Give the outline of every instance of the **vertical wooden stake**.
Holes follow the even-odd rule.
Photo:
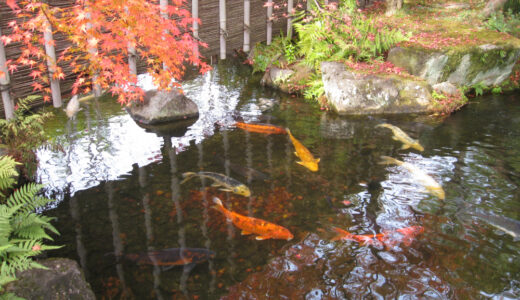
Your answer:
[[[169,19],[167,10],[168,6],[168,0],[160,0],[160,16],[164,19]],[[163,63],[163,70],[167,70],[167,67],[165,63]],[[169,32],[166,30],[163,32],[166,34]]]
[[[137,75],[137,54],[134,43],[128,41],[127,46],[128,56],[128,60],[129,70],[131,74],[136,75]],[[126,6],[125,9],[125,14],[129,14],[128,8]]]
[[[62,106],[62,100],[61,96],[60,83],[58,79],[54,78],[54,74],[56,73],[56,56],[55,52],[54,41],[52,31],[52,27],[48,19],[45,19],[44,27],[44,32],[45,50],[47,57],[47,65],[49,72],[50,84],[53,103],[53,106],[57,108]]]
[[[9,93],[9,89],[10,81],[8,70],[6,63],[6,58],[4,44],[0,39],[0,87],[4,109],[5,117],[8,120],[14,118],[14,105]],[[0,30],[0,36],[2,35]]]
[[[199,3],[198,0],[192,0],[192,17],[194,20],[192,25],[193,27],[193,36],[198,42],[199,38],[199,25],[198,21],[199,17],[198,8]],[[194,53],[198,58],[199,54],[199,48],[198,44],[195,44],[194,49]]]
[[[250,0],[244,0],[244,38],[243,51],[245,52],[249,52],[250,50]]]
[[[268,0],[267,3],[267,45],[270,45],[272,41],[272,30],[273,6],[273,0]]]
[[[97,73],[99,72],[95,72],[92,77],[92,82],[93,82],[92,86],[95,98],[99,98],[100,97],[102,93],[101,86],[97,83],[99,74]],[[98,55],[98,51],[97,47],[89,47],[87,50],[89,54],[93,56],[97,56]],[[92,28],[92,24],[87,22],[86,26],[87,32],[91,30]],[[90,12],[86,12],[86,18],[89,19],[91,18]],[[88,2],[84,2],[87,3],[88,5]],[[89,40],[91,39],[90,37]]]
[[[226,42],[227,35],[226,14],[226,4],[225,0],[219,0],[219,5],[220,27],[220,59],[226,59]]]
[[[293,10],[294,6],[293,5],[293,0],[288,0],[287,11],[287,37],[289,40],[292,39],[292,26]]]

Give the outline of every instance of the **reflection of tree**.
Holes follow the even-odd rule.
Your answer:
[[[205,243],[204,245],[207,250],[211,249],[211,241],[208,234],[208,224],[210,219],[209,214],[208,207],[210,207],[206,191],[206,178],[201,176],[201,187],[200,191],[202,195],[203,209],[202,213],[203,217],[203,221],[201,224],[201,228],[202,234],[205,239]],[[216,275],[213,258],[212,260],[211,257],[208,261],[209,274],[211,275],[211,280],[209,286],[209,294],[213,294],[215,290],[216,280]],[[199,155],[198,158],[198,166],[199,170],[203,170],[203,156],[204,152],[202,143],[198,143],[197,147]]]
[[[180,259],[183,260],[184,259],[183,254],[186,247],[186,232],[185,226],[183,223],[183,210],[180,201],[180,189],[179,182],[177,176],[177,161],[176,150],[172,145],[170,137],[164,137],[164,146],[168,151],[168,155],[170,163],[170,170],[171,182],[170,186],[171,190],[171,198],[175,206],[177,223],[179,227],[178,232],[179,240],[178,240],[181,250],[181,255]],[[189,274],[193,267],[193,265],[184,265],[183,270],[180,281],[180,289],[187,298],[189,298],[187,287],[186,287]]]
[[[234,241],[233,237],[235,233],[234,227],[231,222],[227,222],[227,240],[229,244],[228,251],[229,254],[227,258],[230,266],[230,273],[232,277],[235,272],[236,268],[236,264],[233,259],[236,255],[234,247]],[[229,142],[228,131],[223,131],[222,134],[223,138],[224,154],[224,167],[226,176],[230,176],[229,147]],[[226,194],[225,207],[232,207],[232,203],[230,200],[230,194],[228,191]]]
[[[150,253],[155,250],[156,250],[152,243],[154,240],[154,236],[152,222],[152,211],[150,205],[150,194],[147,188],[147,176],[146,167],[143,166],[138,169],[139,186],[140,186],[142,197],[142,201],[144,212],[144,216],[146,233],[146,237],[147,251]],[[154,284],[153,286],[154,292],[158,299],[163,299],[160,289],[160,275],[161,271],[157,259],[153,254],[149,258],[153,265],[153,274]]]
[[[105,188],[108,198],[107,204],[108,204],[109,219],[110,219],[112,226],[112,234],[114,250],[115,257],[122,257],[123,253],[123,244],[121,240],[121,232],[119,226],[117,211],[114,201],[114,191],[113,184],[110,180],[105,183]],[[128,289],[127,289],[123,266],[119,260],[118,260],[116,264],[116,271],[118,275],[120,283],[124,294],[132,292]]]

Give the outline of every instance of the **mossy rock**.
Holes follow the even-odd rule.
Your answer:
[[[466,47],[467,48],[460,47],[442,51],[435,51],[413,47],[398,47],[391,49],[388,56],[388,60],[398,67],[403,68],[411,74],[425,79],[430,85],[447,81],[458,86],[471,86],[477,84],[483,84],[489,86],[497,86],[501,84],[509,77],[514,66],[520,56],[520,48],[510,45],[503,45],[483,44],[485,45]]]
[[[349,114],[353,115],[374,114],[417,113],[429,113],[435,111],[434,104],[431,94],[431,87],[427,82],[393,75],[383,75],[365,74],[348,70],[343,63],[335,62],[323,62],[321,68],[325,94],[331,107],[340,114]]]

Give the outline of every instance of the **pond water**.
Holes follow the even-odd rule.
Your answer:
[[[139,127],[114,100],[107,99],[85,104],[74,121],[66,121],[63,113],[48,127],[64,151],[39,150],[38,180],[47,185],[46,193],[58,201],[44,213],[57,218],[54,223],[61,234],[53,242],[65,247],[47,254],[52,257],[67,257],[78,261],[98,298],[103,299],[326,299],[423,299],[479,299],[483,298],[512,299],[520,297],[520,243],[510,234],[519,233],[520,205],[520,94],[481,97],[443,121],[421,116],[340,117],[320,110],[316,105],[299,98],[277,93],[259,86],[259,77],[239,62],[229,61],[219,65],[211,72],[185,83],[185,93],[200,106],[200,118],[185,130],[181,128],[164,130],[158,133]],[[229,210],[269,221],[288,228],[295,236],[292,240],[257,240],[226,221],[224,215],[212,208],[214,196],[220,197]],[[318,172],[312,172],[297,163],[292,143],[287,135],[269,135],[245,131],[232,125],[237,118],[250,122],[269,123],[287,128],[320,160]],[[171,248],[203,248],[198,253],[207,254],[198,264],[167,266],[167,257],[154,257],[145,264],[131,260],[139,254]],[[181,184],[183,172],[220,172],[248,185],[252,196],[246,197],[212,188],[212,180],[195,178]],[[383,155],[410,163],[425,171],[443,186],[446,196],[444,201],[427,192],[416,177],[401,166],[379,164]],[[392,140],[391,130],[374,127],[382,123],[392,123],[419,140],[426,150],[401,149],[402,143]],[[360,235],[382,234],[393,237],[393,243],[364,243],[351,239],[335,240],[335,227]],[[279,101],[272,109],[262,113],[257,100],[263,97]],[[420,225],[424,231],[415,236],[402,236],[397,229]],[[265,181],[242,171],[250,167],[270,177]]]

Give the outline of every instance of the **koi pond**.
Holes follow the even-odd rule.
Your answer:
[[[520,242],[514,240],[520,233],[520,94],[482,97],[471,101],[466,107],[443,121],[424,116],[386,116],[342,117],[320,110],[318,106],[303,99],[275,92],[260,86],[260,75],[251,75],[251,69],[234,60],[213,66],[215,70],[184,83],[185,94],[199,104],[200,118],[189,124],[157,130],[140,128],[113,99],[84,103],[75,120],[67,121],[63,112],[56,110],[57,117],[50,125],[53,137],[65,151],[39,150],[38,180],[46,185],[45,194],[58,200],[44,213],[57,218],[53,223],[60,232],[53,243],[65,247],[47,253],[52,257],[67,257],[78,261],[98,299],[480,299],[484,298],[515,299],[520,297]],[[213,208],[217,196],[230,211],[268,221],[288,229],[295,238],[257,240],[254,235],[245,235],[219,211]],[[237,120],[272,124],[286,129],[319,160],[319,171],[313,172],[299,164],[292,141],[287,134],[262,134],[233,126]],[[251,193],[248,197],[214,187],[212,178],[196,177],[181,184],[184,173],[202,171],[223,174],[246,185]],[[399,165],[381,164],[381,156],[388,156],[413,165],[441,184],[445,194],[444,200],[427,191],[416,174]],[[392,130],[376,126],[384,123],[399,127],[411,137],[419,140],[425,151],[401,149],[402,143],[392,139]],[[261,98],[272,99],[277,103],[266,111],[258,104]]]

